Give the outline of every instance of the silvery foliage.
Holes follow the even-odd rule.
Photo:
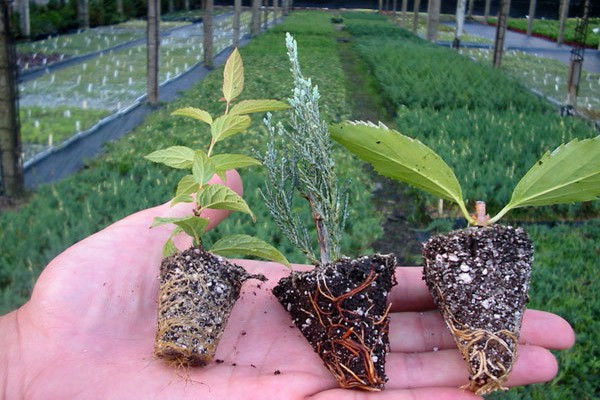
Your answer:
[[[311,80],[303,77],[298,60],[297,43],[289,33],[285,37],[294,82],[293,97],[288,100],[292,107],[289,129],[278,123],[275,127],[269,114],[264,121],[269,133],[270,138],[265,155],[262,160],[268,172],[269,180],[262,194],[277,225],[293,244],[297,246],[313,262],[319,262],[313,250],[306,226],[293,208],[294,190],[309,202],[318,237],[321,265],[337,260],[341,256],[340,243],[347,217],[348,183],[338,189],[338,181],[335,175],[335,164],[331,155],[331,143],[326,123],[321,120],[319,110],[319,92],[317,86],[313,86]]]

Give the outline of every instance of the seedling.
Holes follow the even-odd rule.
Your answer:
[[[363,160],[369,162],[380,174],[409,184],[443,199],[457,203],[471,227],[431,238],[423,244],[424,278],[430,291],[468,366],[470,381],[465,387],[480,395],[504,388],[517,356],[517,346],[529,286],[533,249],[531,242],[523,229],[495,224],[499,219],[514,208],[594,200],[600,195],[600,137],[578,141],[574,140],[544,155],[525,175],[515,187],[510,202],[492,218],[487,215],[484,202],[476,202],[476,211],[472,216],[468,211],[462,196],[462,191],[453,171],[435,152],[417,140],[407,137],[385,126],[362,122],[347,122],[330,127],[331,137]]]
[[[164,256],[160,272],[160,287],[158,303],[158,327],[154,350],[155,356],[171,361],[177,365],[205,365],[212,359],[233,306],[239,296],[241,285],[247,279],[267,280],[263,275],[250,275],[241,267],[218,256],[247,255],[275,261],[289,266],[287,259],[276,249],[260,239],[246,235],[233,235],[221,238],[214,243],[209,251],[205,251],[202,236],[210,221],[202,216],[203,210],[214,209],[238,211],[248,214],[254,219],[254,215],[242,197],[225,185],[208,183],[216,173],[224,181],[226,171],[261,164],[257,159],[239,154],[214,154],[215,144],[239,134],[250,126],[251,120],[248,114],[290,108],[287,104],[274,100],[243,100],[233,105],[234,100],[242,93],[244,87],[243,62],[236,48],[225,64],[223,86],[224,114],[214,119],[206,110],[189,107],[176,110],[171,115],[189,117],[210,125],[211,139],[206,151],[201,149],[197,150],[182,146],[175,146],[148,154],[145,159],[179,169],[187,169],[191,172],[179,181],[172,205],[183,202],[194,204],[190,216],[178,218],[156,217],[152,227],[172,223],[175,227],[163,250]],[[193,247],[180,253],[174,244],[173,237],[183,232],[193,238]]]
[[[297,44],[288,33],[286,40],[294,81],[291,117],[291,126],[288,130],[281,124],[274,126],[269,116],[265,121],[270,134],[270,141],[263,162],[269,174],[268,184],[263,194],[267,205],[279,228],[316,266],[309,272],[292,272],[291,276],[281,279],[272,292],[291,315],[293,321],[343,388],[355,388],[372,391],[381,390],[387,380],[384,369],[388,347],[389,307],[387,300],[391,287],[395,284],[394,275],[396,263],[393,255],[372,255],[353,260],[341,256],[340,243],[347,215],[348,192],[347,185],[339,185],[331,152],[331,143],[326,125],[320,118],[318,88],[302,75],[298,61]],[[316,230],[319,255],[314,252],[314,242],[302,220],[297,215],[295,200],[308,202]]]

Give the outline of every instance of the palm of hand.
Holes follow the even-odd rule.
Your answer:
[[[391,351],[386,362],[390,380],[385,391],[378,393],[367,393],[338,389],[335,381],[297,329],[290,326],[290,318],[269,291],[288,271],[279,265],[253,261],[238,261],[252,273],[261,272],[270,279],[264,285],[254,281],[245,282],[241,297],[234,309],[217,352],[217,361],[203,368],[175,368],[151,356],[156,325],[156,299],[158,291],[158,268],[161,258],[160,249],[168,233],[160,228],[148,230],[152,217],[165,214],[166,206],[161,209],[150,209],[131,216],[68,249],[49,265],[38,281],[31,301],[17,312],[21,344],[28,346],[33,360],[27,368],[23,386],[28,398],[138,398],[142,399],[198,397],[202,395],[217,399],[235,399],[366,398],[458,399],[476,397],[457,388],[466,381],[465,367],[420,278],[420,268],[403,268],[398,270],[399,285],[393,290],[390,336]],[[532,345],[522,346],[519,361],[513,373],[512,384],[522,384],[550,379],[556,372],[555,358],[543,347],[564,348],[572,344],[572,333],[563,320],[550,314],[532,311],[526,315],[521,338]],[[217,223],[224,215],[216,215],[212,222]],[[555,327],[553,334],[542,327]]]

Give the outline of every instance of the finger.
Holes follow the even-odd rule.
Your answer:
[[[390,295],[391,309],[392,312],[405,311],[419,311],[430,310],[435,307],[432,298],[422,277],[422,267],[398,267],[395,274],[398,284],[392,288]]]
[[[474,400],[482,398],[468,391],[457,388],[428,388],[406,389],[390,389],[386,387],[384,391],[376,392],[350,391],[346,389],[337,388],[321,392],[306,398],[312,400],[338,400],[342,399],[355,400],[453,400]]]
[[[559,316],[548,312],[535,310],[526,310],[522,326],[521,335],[521,342],[541,346],[550,349],[566,349],[572,347],[575,342],[575,334],[572,328],[568,322]]]
[[[390,314],[390,325],[389,334],[391,350],[401,352],[421,352],[434,351],[440,349],[451,349],[456,348],[455,342],[440,313],[436,310],[422,312],[403,312]],[[525,310],[519,342],[523,344],[530,344],[552,349],[565,349],[570,347],[574,344],[575,336],[573,330],[565,320],[555,314],[536,310]]]
[[[387,358],[386,369],[389,380],[387,387],[394,389],[428,387],[460,387],[468,382],[468,373],[467,366],[457,350],[441,350],[436,352],[416,353],[390,353]],[[511,386],[543,382],[550,380],[556,375],[557,369],[556,358],[547,350],[538,346],[519,345],[518,357],[509,380]]]

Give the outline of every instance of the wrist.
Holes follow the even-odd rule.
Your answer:
[[[14,311],[6,315],[0,316],[0,343],[3,343],[0,347],[0,393],[6,398],[18,398],[17,388],[21,386],[19,383],[21,366],[22,361],[19,355],[19,340],[18,311]]]

